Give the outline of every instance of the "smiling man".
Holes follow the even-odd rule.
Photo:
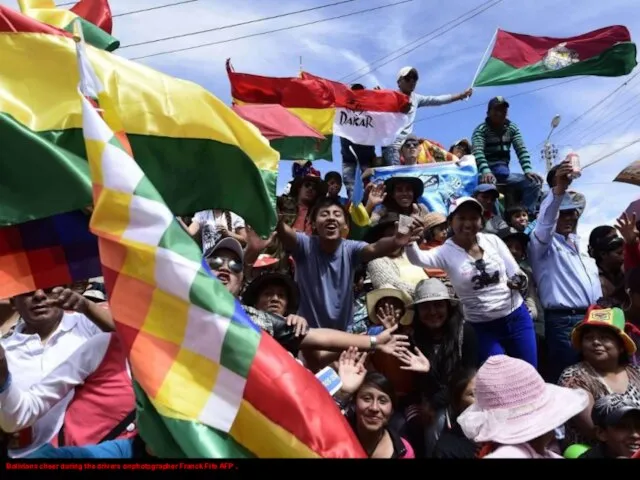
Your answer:
[[[347,228],[345,208],[335,199],[325,198],[317,203],[311,214],[311,218],[314,234],[310,236],[296,232],[282,221],[278,224],[277,233],[286,250],[291,252],[296,264],[296,281],[300,290],[300,305],[297,313],[306,319],[312,327],[332,328],[344,331],[353,319],[353,284],[355,271],[359,265],[380,257],[389,255],[412,241],[418,240],[421,234],[421,227],[417,226],[406,234],[397,233],[371,244],[364,242],[342,239],[342,232]]]
[[[552,189],[542,203],[536,225],[530,236],[529,249],[529,259],[538,290],[540,302],[544,310],[546,340],[548,349],[548,381],[555,383],[562,371],[566,368],[578,362],[578,354],[571,346],[570,335],[573,328],[582,321],[589,306],[595,303],[603,295],[597,267],[593,259],[580,251],[579,240],[575,233],[580,215],[585,209],[578,195],[570,195],[567,191],[571,181],[572,166],[567,160],[556,168]]]

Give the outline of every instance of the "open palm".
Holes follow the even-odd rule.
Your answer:
[[[364,379],[366,372],[364,365],[367,355],[366,353],[358,354],[358,350],[354,347],[351,347],[347,350],[342,352],[339,358],[338,374],[342,383],[341,391],[351,395],[355,393],[361,385]]]
[[[415,349],[415,354],[405,348],[396,352],[395,355],[404,365],[400,367],[401,369],[411,371],[423,373],[428,373],[430,370],[430,362],[416,346]]]

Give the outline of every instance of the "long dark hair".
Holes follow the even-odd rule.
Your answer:
[[[455,419],[460,413],[460,404],[461,398],[469,383],[477,374],[477,370],[472,367],[464,367],[456,370],[451,377],[449,385],[450,404],[453,415],[452,415]]]
[[[414,341],[416,345],[428,359],[431,365],[431,373],[438,382],[443,385],[447,384],[452,374],[456,369],[461,357],[463,319],[458,306],[449,301],[448,304],[448,316],[443,327],[444,330],[441,342],[436,340],[431,330],[422,324],[419,318],[419,304],[414,307],[415,311],[413,324],[414,326]],[[441,346],[438,349],[434,348],[436,344]]]
[[[359,388],[352,397],[352,401],[346,415],[348,421],[354,431],[357,431],[356,428],[355,402],[359,391],[368,386],[372,386],[389,396],[393,410],[396,410],[397,399],[394,387],[390,380],[382,374],[377,372],[368,372]]]

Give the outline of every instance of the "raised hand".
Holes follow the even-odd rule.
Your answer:
[[[397,323],[393,327],[386,329],[376,337],[377,341],[378,349],[379,350],[389,355],[394,355],[396,351],[398,351],[409,346],[408,337],[405,335],[396,335],[392,334],[399,328]]]
[[[384,302],[384,304],[380,307],[376,313],[376,316],[381,325],[383,325],[386,330],[392,327],[397,323],[398,319],[395,310],[390,302]]]
[[[368,199],[367,203],[374,208],[383,203],[385,199],[387,194],[385,190],[385,186],[384,183],[378,183],[374,184],[369,193]]]
[[[416,218],[412,215],[413,222],[410,227],[408,233],[402,233],[398,230],[396,226],[395,242],[399,249],[411,243],[421,241],[424,231],[424,227],[421,221]]]
[[[572,178],[573,168],[569,160],[564,160],[560,165],[555,174],[556,185],[561,191],[563,194],[572,182]]]
[[[364,364],[367,357],[367,353],[358,354],[358,350],[354,347],[350,347],[349,349],[342,352],[339,358],[338,365],[338,374],[342,383],[341,392],[351,395],[355,393],[361,385],[364,379],[366,372]]]
[[[625,211],[621,217],[617,219],[617,224],[615,227],[619,232],[627,244],[632,244],[638,241],[640,235],[637,226],[637,219],[635,211],[629,219],[629,217]]]
[[[429,361],[416,346],[415,349],[415,354],[406,348],[398,351],[394,354],[404,365],[400,367],[401,369],[411,371],[422,373],[429,373],[431,365]]]
[[[246,244],[247,242],[246,250],[252,252],[259,253],[269,246],[270,243],[272,242],[276,235],[275,231],[266,239],[260,238],[256,232],[248,225],[246,225]]]
[[[79,313],[86,314],[89,304],[89,300],[82,295],[68,288],[55,287],[48,296],[48,302],[50,305],[58,307],[68,311],[74,311]]]

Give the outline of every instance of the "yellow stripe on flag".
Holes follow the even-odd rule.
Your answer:
[[[232,437],[259,458],[320,458],[320,456],[290,433],[278,425],[272,422],[248,402],[244,400],[241,403],[239,411],[230,431]]]
[[[86,49],[88,57],[122,121],[127,134],[186,139],[207,139],[234,146],[245,152],[261,170],[277,171],[279,156],[270,146],[267,140],[260,136],[229,108],[203,88],[191,82],[171,77],[139,64],[87,45]],[[82,128],[81,104],[77,101],[77,86],[79,82],[75,45],[73,38],[36,33],[1,33],[0,38],[0,50],[3,64],[12,66],[2,70],[0,81],[0,111],[5,112],[33,131],[38,132]]]

